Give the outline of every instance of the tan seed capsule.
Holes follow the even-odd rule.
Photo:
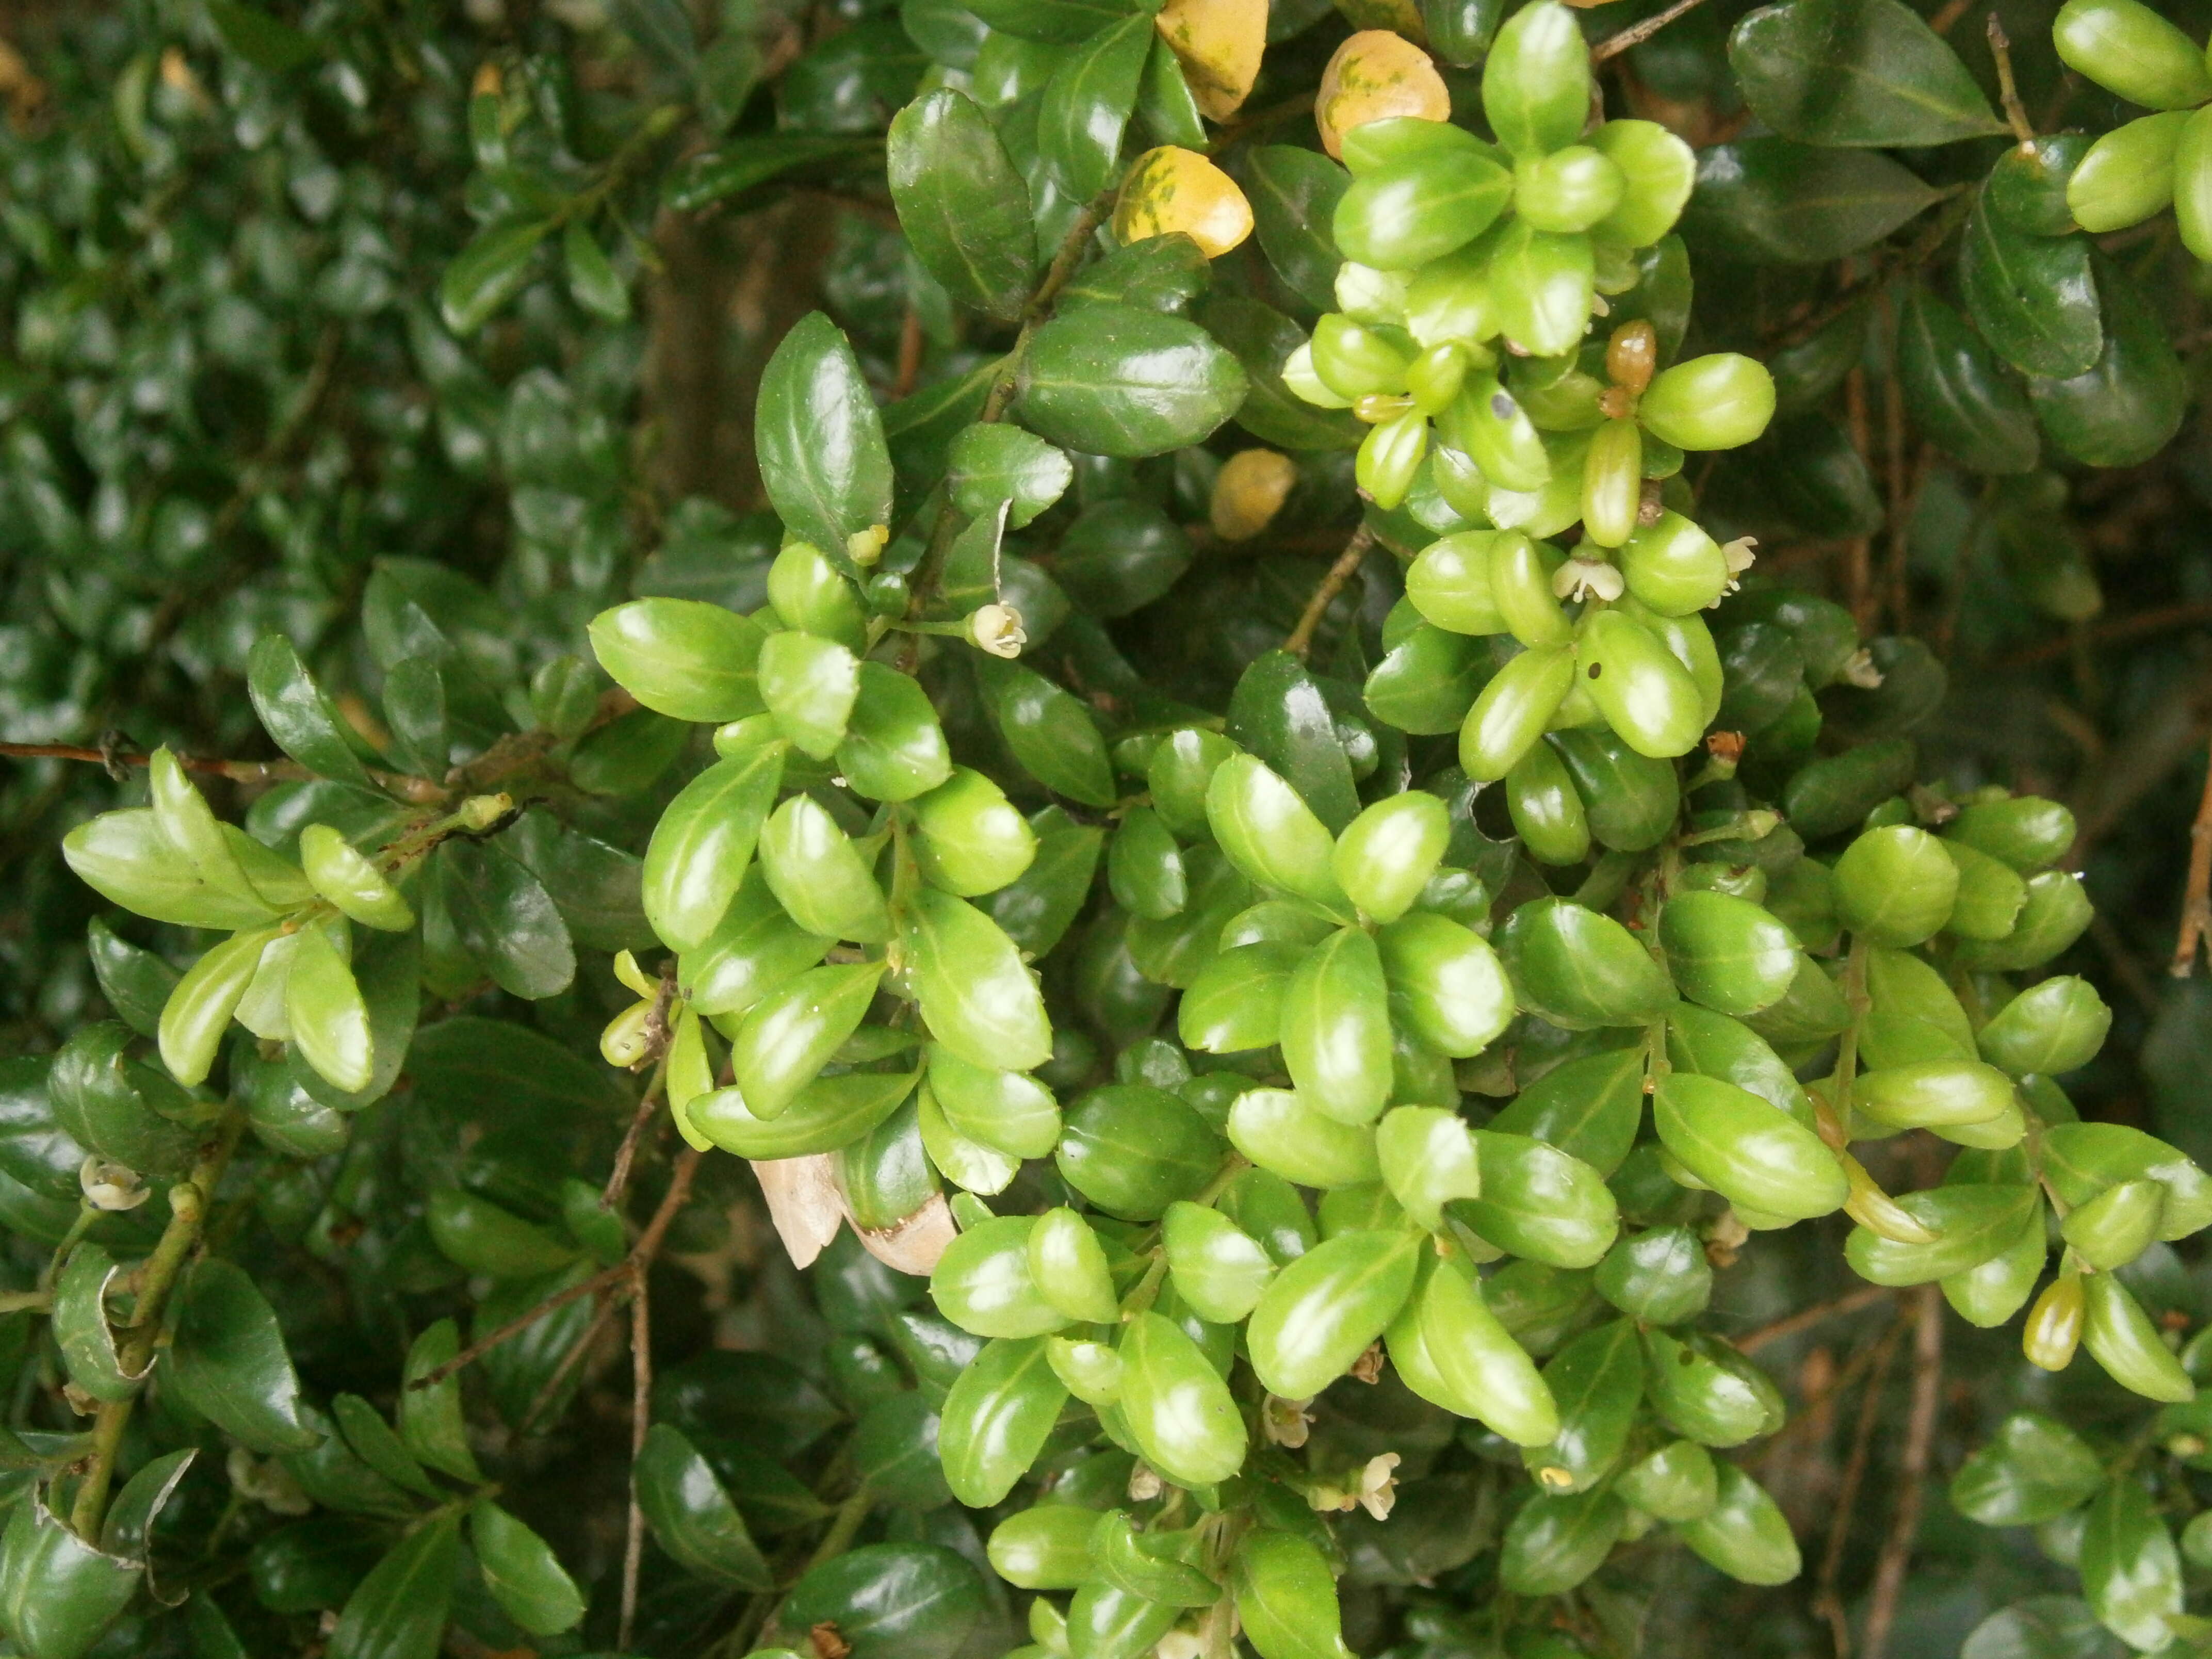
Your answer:
[[[1225,462],[1214,481],[1209,504],[1209,520],[1215,533],[1225,541],[1243,541],[1260,534],[1275,517],[1297,481],[1297,465],[1286,456],[1269,449],[1255,448],[1240,452]]]
[[[1639,319],[1624,325],[1613,333],[1606,352],[1607,374],[1614,385],[1633,395],[1641,393],[1650,383],[1656,368],[1656,334],[1650,322]]]

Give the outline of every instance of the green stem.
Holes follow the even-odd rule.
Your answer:
[[[118,1348],[118,1366],[126,1376],[142,1376],[154,1360],[167,1300],[201,1234],[208,1207],[237,1146],[246,1120],[242,1109],[234,1106],[224,1113],[216,1139],[186,1177],[170,1190],[171,1218],[152,1254],[142,1266],[136,1307]],[[70,1521],[73,1530],[87,1541],[96,1541],[106,1510],[121,1441],[135,1407],[136,1395],[100,1404],[95,1417],[89,1463],[75,1498]]]
[[[844,1500],[837,1510],[830,1528],[810,1556],[801,1577],[845,1551],[850,1545],[873,1508],[874,1494],[864,1485]]]

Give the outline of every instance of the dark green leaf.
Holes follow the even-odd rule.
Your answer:
[[[453,839],[441,845],[434,857],[448,915],[458,939],[496,985],[512,994],[533,1000],[566,990],[574,977],[574,952],[568,929],[547,890],[526,866],[495,844]]]
[[[292,25],[240,0],[206,0],[206,13],[228,47],[257,68],[279,76],[305,66],[325,56],[320,42]]]
[[[459,1516],[447,1515],[427,1521],[392,1549],[354,1591],[341,1613],[328,1649],[330,1659],[432,1659],[440,1650],[447,1614],[457,1582],[460,1558]]]
[[[1745,15],[1729,37],[1729,58],[1754,114],[1786,137],[1826,146],[1887,148],[1936,145],[2005,131],[1955,52],[1915,13],[1897,0],[1790,0]]]
[[[1302,663],[1286,652],[1274,650],[1258,658],[1240,678],[1231,702],[1226,734],[1264,762],[1294,787],[1331,833],[1340,832],[1359,810],[1351,766],[1326,697]]]
[[[1038,118],[1038,143],[1041,155],[1067,197],[1085,203],[1114,179],[1125,125],[1136,101],[1147,56],[1155,34],[1151,17],[1137,11],[1103,30],[1061,62],[1046,85]]]
[[[338,715],[301,661],[289,639],[272,632],[257,640],[248,661],[248,688],[256,712],[272,739],[295,760],[324,776],[366,787],[369,782],[365,769],[347,741]]]
[[[2085,373],[2069,379],[2034,379],[2028,385],[2036,417],[2057,446],[2078,459],[2098,467],[2130,467],[2148,460],[2166,446],[2179,430],[2189,402],[2189,380],[2150,299],[2113,263],[2100,259],[2096,269],[2097,286],[2104,301],[2103,342],[2096,362]]]
[[[1104,739],[1089,708],[1072,694],[1026,666],[978,655],[975,671],[995,726],[1018,763],[1047,789],[1091,805],[1109,806],[1117,799]]]
[[[638,1501],[663,1548],[690,1572],[734,1589],[758,1591],[772,1588],[773,1577],[736,1508],[707,1462],[681,1431],[664,1423],[650,1429],[635,1472]]]
[[[582,1594],[544,1539],[512,1514],[486,1500],[470,1511],[471,1540],[488,1588],[510,1620],[533,1635],[553,1635],[570,1629],[582,1619],[586,1604]]]
[[[817,311],[800,319],[779,344],[763,374],[755,424],[756,449],[765,489],[778,514],[794,535],[811,542],[834,562],[844,559],[848,536],[890,521],[893,482],[882,422],[849,343],[830,319]]]
[[[1002,319],[1018,317],[1027,300],[1037,253],[1029,188],[983,112],[962,92],[939,88],[908,105],[892,120],[889,137],[889,183],[899,218],[918,258],[955,299]]]
[[[1966,309],[1978,329],[1997,354],[2026,374],[2060,378],[2087,374],[2096,365],[2104,343],[2097,282],[2091,265],[2092,244],[2086,236],[2044,237],[2014,228],[1991,213],[1985,192],[1970,216],[1960,258],[1960,279]]]
[[[1099,304],[1048,322],[1034,335],[1020,374],[1021,411],[1024,422],[1054,442],[1085,453],[1133,458],[1164,453],[1203,440],[1238,409],[1248,390],[1248,377],[1237,361],[1198,325],[1180,318],[1121,305]]]
[[[193,1267],[182,1282],[174,1341],[163,1366],[164,1386],[227,1432],[254,1449],[278,1453],[303,1451],[315,1443],[318,1433],[301,1419],[298,1381],[274,1311],[246,1270],[221,1258],[208,1258]]]
[[[696,211],[802,168],[868,156],[875,147],[870,139],[846,135],[775,133],[733,138],[685,159],[670,170],[661,193],[664,204],[678,211]]]
[[[1224,295],[1211,298],[1200,307],[1202,322],[1243,366],[1250,388],[1237,412],[1237,423],[1263,441],[1292,450],[1350,449],[1358,447],[1369,429],[1346,410],[1327,410],[1308,404],[1289,390],[1279,375],[1283,362],[1307,337],[1291,319],[1255,300]]]
[[[951,1550],[934,1545],[874,1544],[852,1550],[811,1569],[793,1589],[778,1617],[786,1629],[803,1632],[824,1621],[835,1625],[842,1639],[852,1645],[852,1659],[952,1659],[982,1616],[987,1603],[983,1583],[975,1566]]]
[[[2041,448],[2025,390],[2008,377],[1981,337],[1958,312],[1924,288],[1917,286],[1909,294],[1898,317],[1897,368],[1906,410],[1916,424],[1955,459],[1977,471],[2013,473],[2033,470]]]
[[[1699,153],[1697,185],[1684,220],[1689,236],[1727,258],[1758,263],[1823,263],[1868,247],[1916,216],[1942,194],[1895,161],[1878,153],[1820,149],[1782,137],[1756,137],[1711,147]]]
[[[1351,185],[1350,174],[1338,163],[1319,151],[1275,144],[1254,151],[1249,161],[1247,189],[1261,248],[1285,288],[1317,311],[1335,310],[1334,279],[1340,259],[1330,231],[1336,204]]]
[[[532,276],[535,250],[552,228],[551,222],[541,219],[501,221],[485,228],[447,264],[439,287],[441,313],[447,327],[458,335],[472,333],[519,292]]]

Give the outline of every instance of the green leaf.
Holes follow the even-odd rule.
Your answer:
[[[1785,137],[1824,146],[1886,148],[1939,145],[2006,131],[1954,51],[1917,15],[1898,0],[1790,0],[1747,14],[1729,39],[1729,59],[1754,115]]]
[[[2008,474],[2033,471],[2039,456],[2039,441],[2026,393],[2004,371],[1979,335],[1954,308],[1917,283],[1905,298],[1898,323],[1897,368],[1907,411],[1915,423],[1951,456],[1974,471]]]
[[[289,756],[321,775],[367,788],[370,780],[346,739],[341,720],[288,639],[279,634],[269,632],[257,640],[248,659],[248,690],[257,714],[271,738]]]
[[[680,1431],[666,1424],[657,1424],[649,1430],[635,1468],[638,1501],[663,1549],[687,1571],[717,1583],[744,1590],[764,1591],[773,1588],[773,1575],[725,1489],[704,1458]]]
[[[2103,343],[2097,361],[2087,372],[2069,379],[2033,379],[2028,388],[2037,419],[2058,447],[2077,459],[2101,468],[2137,465],[2164,449],[2178,431],[2190,400],[2188,376],[2168,337],[2168,330],[2149,300],[2116,264],[2100,258],[2094,270],[2104,304]]]
[[[534,252],[553,228],[550,221],[538,219],[499,221],[482,230],[447,266],[439,285],[440,312],[447,327],[459,336],[472,333],[522,289],[532,276]]]
[[[824,1622],[835,1625],[842,1639],[852,1645],[852,1659],[953,1659],[982,1617],[988,1603],[983,1582],[975,1565],[941,1545],[886,1544],[862,1546],[814,1567],[795,1585],[778,1617],[781,1626],[802,1632]]]
[[[450,1318],[438,1321],[416,1337],[408,1352],[398,1404],[399,1433],[408,1450],[422,1462],[463,1481],[479,1481],[483,1477],[467,1441],[458,1372],[426,1389],[411,1386],[419,1379],[453,1359],[460,1350],[458,1328]]]
[[[35,1487],[15,1502],[0,1547],[0,1626],[27,1659],[77,1659],[90,1649],[135,1595],[143,1577],[143,1563],[99,1552],[76,1537],[49,1508],[46,1491]]]
[[[1054,309],[1061,314],[1090,304],[1116,303],[1164,312],[1176,312],[1209,287],[1212,264],[1194,238],[1181,233],[1142,238],[1085,267],[1059,291]]]
[[[2085,1597],[2100,1623],[2138,1650],[2154,1651],[2166,1646],[2170,1633],[2168,1620],[2183,1613],[2184,1592],[2179,1559],[2170,1532],[2143,1485],[2132,1473],[2124,1472],[2112,1479],[2089,1508],[2081,1536],[2079,1565]]]
[[[1117,0],[970,0],[968,9],[992,29],[1026,40],[1065,46],[1087,40],[1129,14],[1129,7]]]
[[[2091,1448],[2063,1424],[2038,1413],[2021,1412],[2005,1419],[1990,1438],[1969,1456],[1953,1480],[1949,1494],[1954,1508],[1984,1526],[2038,1526],[2087,1502],[2104,1483],[2104,1465]]]
[[[434,872],[441,884],[447,912],[459,940],[499,988],[525,1000],[539,1000],[564,991],[574,978],[574,952],[568,932],[549,894],[527,868],[495,845],[468,840],[447,840],[434,854]]]
[[[607,9],[617,27],[665,68],[688,79],[696,69],[701,47],[690,9],[681,0],[614,0]]]
[[[2090,1607],[2076,1596],[2045,1595],[2027,1598],[1985,1618],[1966,1638],[1959,1659],[2121,1659],[2127,1651],[2099,1625]]]
[[[1038,838],[1036,854],[1028,868],[1012,883],[978,900],[979,906],[1012,939],[1018,949],[1033,958],[1043,956],[1063,937],[1088,897],[1104,841],[1104,832],[1097,827],[1077,823],[1058,806],[1045,807],[1029,820]]]
[[[153,1037],[158,1030],[161,1014],[181,975],[160,956],[121,939],[104,921],[95,917],[87,927],[87,950],[102,993],[117,1015],[142,1036]]]
[[[112,1258],[99,1245],[87,1242],[75,1248],[54,1285],[52,1328],[71,1383],[99,1401],[130,1399],[143,1386],[143,1376],[128,1374],[123,1370],[106,1309],[106,1291],[118,1267]]]
[[[992,720],[1018,763],[1048,790],[1090,805],[1112,805],[1117,799],[1105,742],[1089,708],[1075,696],[1039,673],[1019,665],[978,654],[975,672]]]
[[[811,543],[835,562],[843,559],[848,536],[890,521],[893,477],[880,416],[848,342],[829,318],[817,311],[800,319],[778,345],[763,374],[756,416],[755,444],[763,485],[772,505],[793,534]]]
[[[258,69],[280,76],[317,61],[325,55],[321,43],[297,27],[240,0],[204,0],[207,15],[228,48]]]
[[[861,1482],[884,1503],[924,1512],[948,1503],[952,1496],[939,1459],[939,1421],[938,1413],[917,1390],[902,1389],[875,1402],[862,1415],[850,1443],[852,1461]]]
[[[1352,182],[1346,169],[1322,152],[1286,145],[1270,145],[1251,153],[1245,186],[1254,213],[1256,233],[1263,252],[1285,288],[1316,311],[1335,310],[1334,282],[1340,259],[1330,232],[1336,204]]]
[[[1021,529],[1059,500],[1073,480],[1073,465],[1064,452],[1019,428],[1004,423],[969,425],[954,439],[949,452],[950,470],[947,483],[957,507],[972,517],[988,513],[1001,501],[1009,503],[1006,529]]]
[[[939,88],[902,109],[891,123],[889,137],[889,184],[901,223],[918,258],[956,300],[1001,319],[1017,319],[1027,301],[1037,253],[1029,188],[982,110],[960,91]]]
[[[330,1659],[433,1659],[440,1650],[447,1612],[458,1579],[460,1558],[459,1516],[446,1515],[426,1522],[392,1549],[352,1593],[340,1615],[328,1649]]]
[[[1102,31],[1061,62],[1046,85],[1038,117],[1038,146],[1044,162],[1071,201],[1086,202],[1114,179],[1125,126],[1135,104],[1155,31],[1150,15],[1137,11]]]
[[[541,808],[531,811],[504,836],[507,850],[537,878],[550,895],[576,944],[601,951],[650,948],[654,937],[643,909],[641,859],[569,826],[553,812]]]
[[[1336,729],[1334,714],[1318,685],[1297,658],[1279,649],[1257,657],[1240,678],[1231,700],[1225,733],[1289,782],[1331,834],[1340,832],[1360,810],[1350,763]]]
[[[1249,392],[1236,413],[1237,422],[1262,441],[1291,450],[1352,449],[1359,445],[1368,429],[1346,410],[1321,409],[1301,399],[1283,383],[1279,369],[1291,353],[1306,342],[1306,334],[1292,320],[1255,300],[1222,294],[1201,306],[1200,319],[1218,342],[1234,355],[1248,376]]]
[[[1236,412],[1248,392],[1248,377],[1237,361],[1198,325],[1177,317],[1120,305],[1101,304],[1049,321],[1035,333],[1020,372],[1020,407],[1024,422],[1051,441],[1085,453],[1135,459],[1197,443]]]
[[[981,912],[949,894],[927,888],[915,895],[902,922],[908,973],[923,1016],[935,1038],[956,1055],[976,1066],[1024,1072],[1044,1063],[1052,1052],[1051,1030],[1036,981],[1009,938]]]
[[[213,1256],[197,1263],[182,1282],[173,1344],[164,1368],[164,1386],[228,1434],[256,1450],[277,1453],[304,1451],[316,1443],[317,1431],[302,1420],[297,1377],[274,1310],[248,1273],[237,1265]]]
[[[510,1021],[464,1015],[428,1025],[418,1033],[408,1054],[408,1068],[419,1103],[457,1122],[473,1121],[486,1115],[488,1103],[497,1103],[495,1112],[518,1114],[545,1133],[562,1133],[578,1124],[597,1124],[630,1109],[631,1095],[596,1058],[587,1061],[542,1034]]]
[[[2061,378],[2087,374],[2096,365],[2104,343],[2097,283],[2091,262],[2093,246],[2086,236],[2042,237],[2015,229],[1991,211],[1985,191],[1972,210],[1960,255],[1960,283],[1968,313],[1984,337],[1999,356],[2026,374]]]
[[[493,1502],[483,1501],[470,1512],[471,1540],[486,1584],[502,1609],[522,1629],[534,1635],[553,1635],[570,1629],[581,1620],[586,1603],[581,1592],[541,1535]]]
[[[1683,222],[1689,237],[1725,257],[1753,263],[1822,264],[1868,247],[1913,218],[1942,195],[1902,166],[1879,153],[1820,149],[1782,137],[1758,137],[1714,146],[1700,152],[1697,185]]]
[[[669,171],[662,189],[663,205],[680,212],[696,212],[799,169],[868,156],[875,148],[872,139],[848,135],[779,133],[736,137],[684,159]]]
[[[578,304],[605,321],[618,323],[627,320],[631,308],[629,285],[617,273],[581,218],[569,221],[563,235],[563,257],[571,296]]]

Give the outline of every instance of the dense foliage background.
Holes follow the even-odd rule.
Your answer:
[[[1254,662],[1295,635],[1356,696],[1385,641],[1405,564],[1443,526],[1412,508],[1361,524],[1349,416],[1297,401],[1279,374],[1324,311],[1337,266],[1312,100],[1324,64],[1358,26],[1428,33],[1455,119],[1479,125],[1491,0],[1345,5],[1280,0],[1243,112],[1197,121],[1176,58],[1091,0],[143,0],[0,8],[0,1446],[18,1521],[0,1553],[0,1619],[32,1655],[742,1653],[772,1639],[817,1659],[985,1659],[1051,1630],[986,1560],[993,1518],[953,1503],[939,1472],[937,1408],[975,1346],[861,1243],[943,1185],[929,1164],[848,1170],[845,1229],[793,1270],[748,1164],[685,1152],[655,1093],[667,1031],[633,1071],[600,1058],[600,1034],[640,997],[669,1012],[639,862],[664,808],[715,757],[707,729],[639,707],[587,643],[586,627],[633,598],[671,596],[753,612],[785,536],[763,487],[756,416],[832,444],[821,356],[777,380],[770,355],[812,313],[848,340],[859,375],[885,413],[898,507],[885,567],[911,570],[935,522],[951,436],[975,416],[1054,249],[1073,262],[1121,160],[1196,131],[1252,204],[1257,236],[1160,263],[1251,385],[1234,417],[1138,457],[1076,456],[938,633],[904,635],[954,752],[1003,783],[1038,828],[1029,914],[995,917],[1041,954],[1059,1046],[1040,1073],[1064,1102],[1119,1076],[1173,1088],[1188,1080],[1169,985],[1132,959],[1103,852],[1116,799],[1145,787],[1133,741],[1231,708]],[[1954,796],[1994,784],[2070,805],[2096,920],[2049,969],[2092,981],[2112,1015],[2102,1052],[2068,1078],[2081,1115],[2151,1132],[2212,1163],[2212,991],[2170,975],[2212,721],[2212,451],[2197,407],[2206,269],[2156,200],[2141,224],[2039,239],[1990,228],[1982,182],[2017,148],[2007,123],[2100,136],[2141,112],[2051,46],[2054,7],[1704,0],[1594,66],[1612,116],[1663,123],[1699,152],[1677,274],[1696,304],[1670,355],[1739,351],[1769,366],[1780,397],[1771,427],[1749,447],[1692,456],[1681,474],[1719,539],[1753,535],[1751,605],[1783,586],[1842,605],[1887,672],[1881,697],[1829,708],[1828,744],[1911,732],[1921,779]],[[1869,1291],[1839,1251],[1844,1217],[1745,1239],[1702,1215],[1714,1279],[1705,1328],[1742,1343],[1788,1399],[1789,1424],[1742,1455],[1789,1516],[1806,1569],[1792,1583],[1741,1585],[1663,1540],[1625,1544],[1599,1576],[1556,1598],[1498,1587],[1498,1541],[1528,1485],[1519,1453],[1395,1387],[1340,1383],[1314,1425],[1316,1468],[1398,1454],[1396,1504],[1338,1522],[1344,1639],[1360,1654],[1948,1654],[2082,1659],[2122,1650],[2078,1597],[2084,1510],[2114,1462],[2154,1480],[2181,1560],[2122,1552],[2145,1594],[2203,1601],[2212,1419],[2166,1416],[2084,1360],[2055,1376],[2029,1368],[2013,1331],[1946,1322],[1934,1291]],[[176,752],[217,816],[295,856],[303,825],[406,848],[416,931],[352,935],[374,1074],[344,1090],[280,1041],[233,1031],[227,1092],[176,1107],[149,1037],[178,974],[216,941],[110,905],[61,854],[65,832],[147,799],[146,757]],[[891,118],[927,87],[962,87],[1080,188],[1030,169],[1041,256],[1007,306],[947,292],[941,252],[908,245]],[[155,1187],[82,1166],[51,1056],[131,1079],[168,1139],[140,1163]],[[185,1326],[137,1413],[93,1414],[132,1395],[160,1322],[103,1313],[50,1263],[151,1258],[119,1291]],[[2212,1316],[2202,1251],[2154,1243],[2128,1272],[2178,1347]],[[960,637],[982,598],[1021,609],[1023,659],[1073,694],[1016,692]],[[1984,1519],[1950,1479],[2012,1413],[2044,1412],[2082,1437],[1978,1464]],[[1240,523],[1216,477],[1255,445],[1293,457],[1280,509]],[[1407,738],[1340,704],[1326,743],[1355,766],[1409,769]],[[1478,807],[1491,897],[1542,891],[1503,813]],[[1729,655],[1731,714],[1803,694],[1800,664]],[[1869,1158],[1891,1190],[1933,1186],[1951,1150],[1923,1132]],[[1658,14],[1645,0],[1575,15],[1594,44]],[[1035,1164],[994,1207],[1024,1213],[1068,1190]],[[567,1297],[471,1365],[443,1364],[550,1296]],[[859,593],[878,617],[903,617],[908,588],[874,575]],[[32,1508],[67,1492],[104,1554]],[[979,466],[960,514],[1021,495]],[[1461,1067],[1477,1118],[1513,1086]],[[1089,53],[1099,82],[1053,90],[1054,70]],[[2160,4],[2193,42],[2212,8]],[[2204,1620],[2174,1621],[2172,1652],[2205,1640]]]

